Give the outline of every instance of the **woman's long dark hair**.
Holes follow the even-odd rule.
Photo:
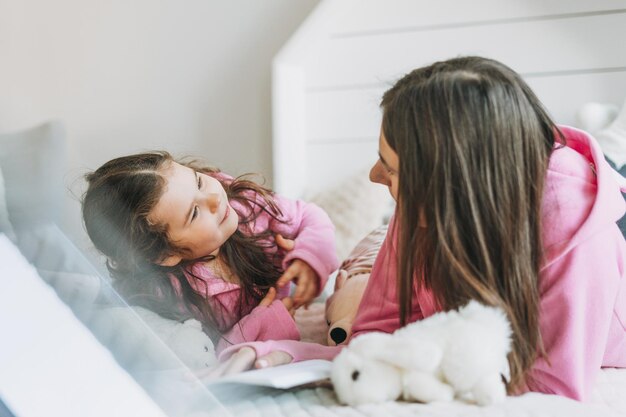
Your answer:
[[[431,290],[439,306],[445,310],[456,309],[472,299],[503,308],[512,324],[512,351],[509,358],[512,379],[509,385],[511,391],[523,385],[538,354],[543,354],[539,323],[538,277],[542,261],[541,204],[549,158],[556,142],[561,142],[561,134],[535,95],[517,73],[497,61],[478,57],[462,57],[430,65],[407,74],[384,94],[381,105],[383,112],[382,130],[389,145],[399,155],[398,212],[398,288],[401,324],[405,324],[410,312],[413,292],[420,286]],[[426,220],[426,227],[419,227],[420,215]]]
[[[221,305],[207,295],[205,282],[193,275],[191,266],[198,261],[209,261],[212,257],[186,260],[173,267],[159,266],[158,261],[172,254],[186,255],[190,250],[176,246],[168,239],[166,225],[151,223],[147,218],[164,192],[167,184],[162,172],[175,160],[168,152],[150,152],[115,158],[85,176],[89,186],[82,199],[82,214],[87,233],[97,249],[107,257],[107,266],[117,290],[132,304],[142,305],[166,317],[182,320],[192,316],[200,319],[211,337],[215,340],[219,337],[218,329],[223,328]],[[249,227],[262,212],[268,213],[275,221],[283,222],[281,211],[275,202],[271,191],[244,177],[226,180],[218,174],[219,170],[201,165],[196,161],[178,161],[183,165],[215,177],[224,187],[229,200],[237,201],[247,208],[247,214],[239,211],[239,226],[233,235],[221,246],[219,257],[239,279],[241,290],[239,316],[249,313],[243,308],[256,305],[276,282],[282,273],[279,254],[283,252],[277,247],[271,231],[252,234]],[[195,280],[196,289],[188,280]]]

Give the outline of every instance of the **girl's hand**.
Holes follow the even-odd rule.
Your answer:
[[[282,249],[288,252],[294,249],[295,245],[295,241],[291,239],[284,238],[282,235],[278,234],[275,237],[276,244]]]
[[[203,380],[212,380],[229,375],[249,370],[253,368],[257,369],[286,364],[291,363],[293,357],[286,352],[278,351],[274,351],[260,358],[256,359],[256,351],[250,347],[244,347],[235,353],[227,360],[209,369],[200,371],[196,373],[197,377]]]
[[[316,272],[305,262],[296,258],[285,271],[282,276],[278,279],[277,284],[278,287],[282,287],[290,281],[294,280],[297,286],[293,299],[294,303],[294,309],[296,309],[303,305],[309,305],[317,293],[319,280]]]
[[[275,299],[276,295],[276,288],[271,287],[268,291],[265,297],[260,301],[259,306],[263,306],[268,307],[272,304]],[[292,317],[293,319],[295,314],[295,309],[292,297],[286,297],[280,300],[283,304]]]
[[[319,281],[316,272],[304,261],[296,259],[290,265],[277,282],[277,287],[282,287],[292,280],[296,282],[297,287],[294,296],[293,311],[303,305],[308,306],[317,293]],[[292,250],[295,246],[295,240],[285,238],[281,235],[277,234],[274,239],[279,247],[288,252]]]

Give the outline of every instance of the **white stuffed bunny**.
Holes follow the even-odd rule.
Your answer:
[[[355,338],[335,359],[332,367],[331,378],[340,402],[353,406],[399,399],[424,402],[441,401],[451,401],[455,398],[473,399],[477,404],[486,405],[502,401],[507,394],[503,378],[509,379],[508,354],[510,350],[510,325],[504,313],[499,309],[485,306],[472,300],[461,310],[438,313],[428,318],[408,325],[392,334],[372,333]]]

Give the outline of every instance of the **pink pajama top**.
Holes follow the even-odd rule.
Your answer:
[[[280,300],[289,295],[289,284],[281,288],[272,304],[268,306],[244,305],[240,311],[240,285],[223,280],[201,262],[192,266],[191,271],[196,278],[201,279],[200,283],[189,276],[190,285],[198,292],[206,296],[218,322],[218,330],[222,335],[216,347],[217,353],[234,344],[252,341],[279,340],[299,340],[300,336],[293,318]],[[280,218],[288,222],[282,223],[272,218],[269,214],[262,212],[253,223],[239,226],[239,230],[246,234],[259,233],[269,229],[273,235],[280,234],[286,238],[294,240],[295,246],[293,250],[285,253],[281,250],[282,257],[282,268],[286,269],[292,260],[299,259],[304,261],[316,272],[319,279],[318,292],[322,290],[329,276],[338,266],[335,250],[334,226],[325,212],[314,204],[291,200],[274,195],[275,202],[284,216]],[[238,213],[248,214],[248,208],[231,199],[230,204]],[[232,179],[221,173],[213,175],[224,182]],[[268,261],[276,252],[276,248],[273,253],[268,253]]]
[[[621,192],[626,192],[626,180],[608,165],[597,142],[585,132],[573,128],[561,127],[566,139],[566,147],[556,146],[550,159],[543,200],[542,217],[543,239],[546,259],[541,269],[539,280],[540,302],[540,331],[550,364],[541,358],[537,360],[531,371],[534,383],[527,388],[532,391],[557,394],[580,400],[588,398],[595,379],[602,367],[626,367],[626,242],[615,222],[625,214],[626,204]],[[396,230],[393,219],[376,260],[353,326],[353,338],[370,331],[392,332],[400,327],[398,299],[396,289],[397,254],[396,249]],[[341,348],[285,341],[251,344],[261,356],[273,350],[287,351],[297,360],[316,358],[333,358]],[[439,310],[431,293],[420,288],[414,295],[410,321],[416,321],[430,316]],[[222,360],[238,348],[233,348],[223,352]]]

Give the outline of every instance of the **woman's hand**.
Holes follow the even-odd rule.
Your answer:
[[[299,259],[294,259],[277,282],[278,288],[282,287],[292,280],[296,283],[296,290],[293,299],[293,306],[294,310],[303,305],[308,306],[315,297],[318,291],[319,279],[316,272],[312,269],[308,263]],[[276,242],[279,247],[286,251],[292,251],[295,245],[294,240],[285,238],[279,234],[276,237]]]

